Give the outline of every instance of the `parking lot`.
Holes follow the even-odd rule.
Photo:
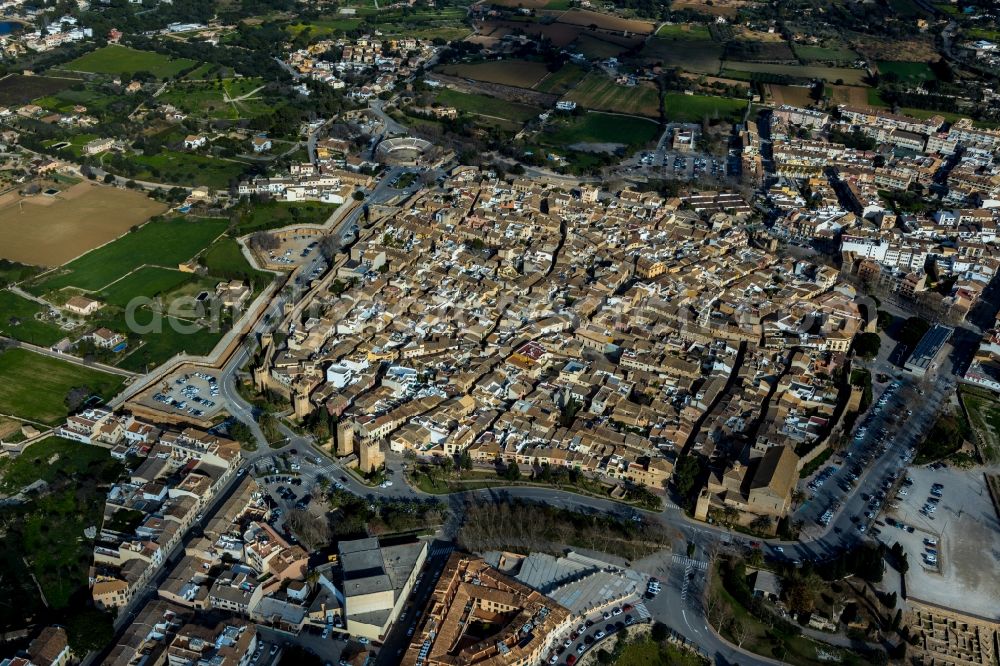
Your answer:
[[[294,538],[285,530],[284,519],[289,511],[294,509],[323,511],[320,503],[312,502],[320,491],[315,485],[317,476],[303,473],[314,468],[317,463],[317,458],[307,453],[303,454],[294,449],[257,461],[254,465],[254,475],[260,484],[267,492],[272,504],[272,525],[287,537]],[[335,483],[331,479],[331,487]],[[323,463],[319,458],[318,463]]]
[[[602,612],[595,612],[589,615],[568,632],[568,635],[557,637],[557,644],[546,656],[544,663],[573,665],[588,651],[598,648],[602,642],[612,638],[616,633],[636,623],[648,621],[650,616],[644,605],[640,602],[632,603],[625,603],[608,608]]]
[[[144,392],[137,400],[159,410],[202,420],[209,420],[218,414],[222,407],[217,380],[217,373],[213,371],[191,370],[190,365],[187,371],[182,370],[168,375],[159,385]]]
[[[906,494],[894,496],[882,519],[878,538],[890,547],[898,541],[906,551],[909,565],[907,576],[908,595],[920,600],[991,618],[996,614],[996,590],[1000,588],[1000,527],[981,473],[945,467],[922,466],[908,469],[907,474],[913,484],[900,486]],[[924,506],[936,506],[937,510],[927,511]]]
[[[307,263],[318,252],[319,240],[315,234],[305,234],[285,237],[280,242],[276,249],[268,251],[266,258],[268,265],[279,267],[290,268]]]
[[[839,511],[848,503],[846,513],[858,534],[865,534],[879,511],[884,505],[891,489],[900,479],[901,469],[912,460],[916,438],[907,428],[928,418],[926,414],[915,415],[908,406],[917,396],[916,390],[909,381],[897,380],[875,388],[880,391],[876,400],[859,424],[846,451],[836,456],[811,477],[800,482],[800,488],[809,498],[797,512],[797,516],[823,530],[836,520]],[[834,529],[841,530],[848,525],[843,522]]]

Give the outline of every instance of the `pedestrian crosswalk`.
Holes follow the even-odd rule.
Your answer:
[[[675,554],[672,558],[673,563],[682,565],[687,568],[689,567],[694,570],[706,571],[708,566],[707,561],[698,560]]]
[[[454,551],[454,545],[448,545],[436,546],[430,550],[429,557],[445,556],[450,555],[451,552]]]
[[[643,621],[648,619],[651,617],[651,613],[647,608],[644,603],[639,603],[634,606],[634,611],[638,614],[639,621]]]

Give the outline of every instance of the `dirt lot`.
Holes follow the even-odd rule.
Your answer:
[[[127,232],[131,226],[141,223],[167,209],[164,205],[136,192],[83,182],[52,195],[41,194],[30,197],[22,197],[13,192],[0,196],[0,236],[5,240],[0,246],[0,257],[28,264],[55,267],[64,263]]]
[[[583,10],[570,10],[558,16],[558,22],[566,24],[585,26],[596,25],[599,29],[635,33],[644,35],[652,33],[655,27],[651,22],[629,19]]]
[[[830,86],[832,94],[831,98],[834,104],[840,105],[841,104],[855,106],[868,106],[868,88],[856,86],[832,85]]]
[[[543,63],[513,60],[503,60],[483,63],[448,65],[441,68],[441,72],[448,75],[504,85],[527,88],[531,88],[547,75],[548,71]]]
[[[711,3],[706,2],[706,0],[676,0],[671,4],[671,8],[676,11],[687,9],[717,16],[723,16],[730,17],[736,15],[739,9],[749,4],[743,0],[715,0]]]
[[[1000,613],[995,594],[1000,587],[1000,526],[985,485],[982,469],[962,470],[949,467],[937,470],[921,467],[912,467],[906,472],[914,481],[905,498],[893,500],[900,505],[886,514],[916,528],[914,534],[886,525],[879,538],[889,546],[899,541],[908,553],[907,589],[909,596],[941,606],[984,617],[999,618]],[[920,509],[928,499],[933,482],[944,485],[938,510],[929,517],[921,514]],[[925,538],[937,539],[938,562],[936,568],[924,561]]]
[[[810,96],[810,88],[802,86],[791,86],[772,84],[765,84],[765,88],[767,99],[772,103],[776,105],[788,104],[793,106],[804,107],[814,103]]]
[[[469,38],[470,41],[487,45],[495,42],[504,36],[518,30],[533,36],[544,36],[552,41],[555,46],[564,47],[575,41],[581,33],[585,31],[584,27],[560,23],[542,24],[535,22],[521,22],[497,20],[482,23],[477,25],[478,34]]]
[[[869,39],[852,41],[851,46],[871,60],[883,59],[884,60],[926,62],[940,58],[934,46],[934,41],[932,37],[925,38],[908,40],[873,40]]]

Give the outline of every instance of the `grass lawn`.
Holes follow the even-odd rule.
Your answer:
[[[731,122],[737,122],[741,120],[747,104],[746,100],[710,96],[694,95],[687,95],[680,93],[666,93],[663,100],[665,117],[668,121],[683,122],[699,122],[706,116],[710,119],[717,118]]]
[[[125,308],[131,300],[137,297],[153,297],[167,293],[187,282],[197,279],[191,274],[174,269],[146,266],[135,271],[101,291],[99,298],[109,304]]]
[[[123,382],[123,378],[94,369],[85,367],[16,347],[0,354],[0,412],[33,421],[54,425],[63,420],[68,413],[64,400],[69,390],[79,387],[88,387],[91,393],[98,395],[105,401],[117,393]]]
[[[994,463],[1000,456],[1000,403],[991,392],[962,385],[959,392],[960,397],[968,413],[971,426],[978,432],[982,455]]]
[[[109,450],[100,447],[87,445],[57,437],[49,437],[28,447],[23,454],[10,460],[0,468],[0,489],[9,493],[14,492],[38,480],[53,483],[63,476],[71,479],[85,475],[94,467],[110,460]]]
[[[825,663],[819,659],[817,649],[820,644],[802,636],[785,637],[784,644],[788,651],[783,654],[774,652],[776,645],[770,638],[770,629],[756,618],[734,598],[722,584],[719,575],[711,571],[709,584],[719,595],[725,605],[729,607],[733,619],[747,623],[751,630],[750,636],[743,644],[743,649],[772,659],[777,658],[783,663],[801,666],[820,666]],[[720,633],[731,643],[737,644],[728,624]],[[825,652],[832,654],[840,653],[837,648],[825,644],[821,646]]]
[[[244,209],[232,233],[239,236],[258,231],[273,229],[300,224],[321,224],[325,222],[338,206],[334,204],[327,204],[316,202],[288,202],[270,201],[266,203],[256,204]]]
[[[36,315],[47,312],[45,307],[33,301],[24,298],[7,290],[1,290],[0,298],[0,334],[22,341],[42,346],[49,346],[57,342],[67,334],[53,322],[36,320]]]
[[[642,82],[635,86],[627,86],[619,85],[600,72],[591,72],[564,97],[568,100],[573,101],[588,109],[646,116],[659,119],[659,95],[655,86],[646,82]]]
[[[211,275],[229,279],[238,278],[266,283],[274,277],[270,273],[253,269],[241,251],[237,241],[232,238],[226,237],[219,240],[207,249],[199,258],[200,263],[205,266]]]
[[[233,182],[239,180],[249,165],[238,161],[223,159],[195,153],[165,150],[153,155],[142,155],[129,157],[138,168],[134,179],[190,186],[207,186],[213,189],[225,189]]]
[[[50,484],[48,493],[32,498],[25,504],[0,510],[5,526],[5,538],[0,541],[0,566],[5,573],[0,579],[0,597],[6,602],[0,605],[0,627],[24,626],[46,611],[30,574],[38,580],[50,608],[56,610],[68,607],[76,594],[85,594],[88,586],[87,572],[92,558],[92,542],[82,537],[85,527],[100,526],[105,496],[104,484],[114,481],[121,472],[121,465],[112,458],[106,449],[52,437],[30,446],[22,456],[4,465],[2,487],[9,492],[41,479]]]
[[[630,149],[637,148],[656,139],[659,132],[658,124],[652,121],[635,118],[629,118],[596,112],[589,112],[581,116],[573,116],[563,125],[550,134],[545,135],[546,140],[556,145],[564,146],[577,143],[615,143],[624,144]]]
[[[28,265],[5,259],[0,259],[0,285],[6,285],[20,282],[38,273],[41,269],[35,266]]]
[[[933,72],[927,64],[922,62],[892,61],[879,60],[877,63],[880,74],[884,75],[889,74],[894,74],[901,82],[915,84],[935,79]]]
[[[477,115],[482,115],[500,118],[521,124],[537,116],[542,112],[541,108],[482,95],[466,93],[445,88],[439,91],[434,100],[446,106],[453,106],[461,112]]]
[[[195,61],[181,58],[176,59],[150,51],[142,51],[119,45],[109,45],[84,55],[64,65],[62,69],[94,73],[127,75],[142,71],[149,72],[160,79],[174,77],[181,72],[197,65]]]
[[[225,332],[221,330],[214,332],[206,328],[198,328],[190,333],[184,327],[191,325],[187,322],[181,322],[169,317],[163,317],[158,332],[142,335],[135,344],[130,345],[132,349],[116,366],[135,372],[144,372],[163,363],[176,354],[183,353],[194,355],[205,355],[212,351]],[[152,318],[153,314],[147,310],[136,315],[136,319],[144,324]],[[112,325],[113,330],[124,330],[123,321],[116,326]],[[177,330],[179,323],[182,330]]]
[[[996,29],[978,28],[970,28],[963,30],[965,36],[970,39],[977,40],[981,39],[996,42],[1000,41],[1000,30]]]
[[[71,262],[64,267],[67,272],[45,280],[34,287],[40,292],[50,291],[68,286],[94,291],[98,290],[144,264],[172,267],[190,259],[226,230],[227,223],[225,219],[192,217],[154,220],[102,247],[96,249]]]
[[[242,78],[217,81],[195,82],[183,81],[171,84],[170,89],[158,98],[162,102],[172,104],[187,113],[203,119],[226,119],[231,120],[250,119],[272,113],[279,104],[278,100],[267,98],[266,90],[260,90],[266,83],[260,78]],[[238,101],[225,101],[243,98]]]
[[[629,642],[621,653],[617,660],[613,662],[614,666],[646,666],[659,665],[682,666],[702,666],[708,662],[696,654],[681,649],[669,644],[659,645],[650,638],[646,638]]]

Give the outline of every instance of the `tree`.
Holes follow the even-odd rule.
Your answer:
[[[689,455],[682,458],[678,463],[675,469],[674,476],[674,484],[679,495],[686,498],[690,496],[698,476],[700,475],[701,469],[697,456]]]
[[[82,657],[93,651],[102,649],[112,641],[114,634],[113,619],[111,615],[93,608],[82,608],[73,612],[66,622],[68,641],[70,649],[78,656]]]
[[[286,518],[287,525],[310,551],[318,550],[330,544],[333,535],[328,521],[305,510],[293,509],[288,514]]]
[[[751,625],[745,621],[740,619],[736,619],[730,622],[730,630],[739,648],[740,646],[741,648],[745,641],[750,638],[753,632]]]
[[[669,635],[669,630],[666,624],[657,620],[651,627],[651,638],[658,643],[666,640]]]
[[[819,579],[813,575],[808,576],[796,577],[787,581],[784,591],[786,596],[789,609],[797,613],[808,613],[812,612],[815,606],[816,598],[816,591],[819,587]]]
[[[232,439],[243,443],[247,443],[253,440],[253,433],[249,426],[241,421],[235,421],[229,428],[229,434]]]
[[[765,533],[770,532],[772,525],[771,518],[768,516],[757,516],[750,524],[750,528],[759,532]]]
[[[64,398],[64,404],[69,412],[74,412],[82,406],[91,393],[90,387],[86,386],[78,386],[70,389]]]
[[[873,359],[878,355],[881,343],[881,339],[877,333],[863,333],[855,338],[855,352],[860,356],[869,360]]]
[[[460,467],[464,470],[471,470],[473,466],[473,462],[471,456],[467,450],[466,450],[461,453],[459,460]]]

